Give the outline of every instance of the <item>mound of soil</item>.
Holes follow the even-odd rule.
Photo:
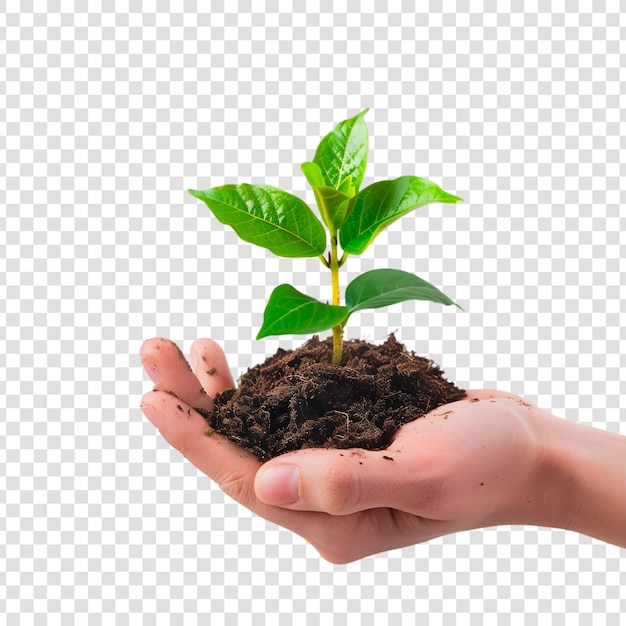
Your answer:
[[[217,395],[213,412],[200,411],[213,429],[254,454],[263,461],[287,452],[309,447],[384,449],[399,427],[444,404],[462,399],[466,393],[446,380],[440,368],[430,360],[410,353],[392,334],[383,345],[375,345],[359,340],[344,342],[343,365],[331,366],[332,338],[322,341],[316,336],[294,351],[280,350],[263,363],[248,370],[241,378],[239,387]]]

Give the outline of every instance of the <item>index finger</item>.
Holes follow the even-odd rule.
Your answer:
[[[213,400],[207,393],[196,376],[192,371],[187,361],[176,344],[169,340],[160,337],[144,341],[140,351],[142,363],[146,371],[154,382],[154,389],[169,392],[180,398],[192,406],[210,411],[213,407]]]

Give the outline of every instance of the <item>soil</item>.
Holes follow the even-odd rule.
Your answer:
[[[358,340],[344,342],[342,366],[331,366],[332,338],[322,341],[316,336],[292,352],[280,349],[263,363],[250,369],[242,376],[238,387],[217,395],[213,412],[200,411],[214,430],[252,453],[263,461],[287,452],[309,447],[380,449],[386,448],[399,427],[442,405],[464,398],[466,393],[444,378],[441,369],[432,361],[410,352],[391,335],[383,345],[375,345]]]

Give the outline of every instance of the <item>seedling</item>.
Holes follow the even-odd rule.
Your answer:
[[[350,255],[361,255],[382,230],[410,211],[433,202],[456,203],[462,199],[446,192],[433,182],[414,176],[402,176],[393,180],[378,181],[360,190],[367,163],[368,133],[364,118],[366,110],[338,124],[319,144],[312,161],[302,164],[301,169],[312,187],[322,222],[302,199],[270,185],[228,184],[203,191],[189,190],[190,194],[204,202],[220,222],[231,226],[243,240],[268,249],[276,255],[291,258],[316,256],[331,273],[331,303],[325,303],[302,293],[289,284],[282,284],[274,289],[265,308],[263,322],[256,339],[272,335],[295,334],[310,334],[332,329],[333,343],[332,364],[341,365],[344,327],[353,313],[363,309],[373,309],[410,300],[423,300],[458,306],[434,286],[413,274],[395,269],[376,269],[358,276],[345,289],[345,304],[341,304],[339,271]],[[331,248],[327,251],[327,230]]]

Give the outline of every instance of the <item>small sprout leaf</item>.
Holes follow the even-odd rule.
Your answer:
[[[267,185],[240,184],[217,187],[203,191],[189,190],[190,194],[204,202],[217,218],[221,222],[232,227],[243,240],[268,249],[276,255],[286,257],[315,257],[323,253],[326,247],[326,234],[324,228],[308,205],[301,199],[280,189]]]
[[[326,186],[326,182],[323,175],[321,170],[318,164],[314,162],[306,162],[301,165],[301,170],[305,175],[306,179],[313,188]]]
[[[257,339],[272,335],[295,334],[310,334],[327,330],[344,322],[348,315],[349,311],[347,307],[330,305],[303,294],[288,284],[282,284],[274,289],[266,306],[263,324],[258,334]]]
[[[351,177],[346,178],[340,189],[336,189],[326,186],[319,166],[313,162],[302,163],[301,168],[313,188],[317,204],[324,223],[331,232],[336,232],[340,226],[344,223],[349,213],[351,206],[351,201],[354,197],[356,192],[353,185]]]
[[[444,191],[437,185],[425,179],[413,176],[404,176],[393,180],[379,181],[361,190],[356,197],[352,211],[340,230],[340,240],[343,250],[351,254],[361,254],[382,230],[410,211],[432,202],[455,203],[462,199]]]
[[[325,186],[335,189],[343,189],[344,182],[349,176],[356,192],[359,189],[366,169],[369,143],[368,130],[363,118],[369,109],[365,110],[353,117],[340,123],[327,135],[323,138],[318,146],[313,160],[318,166],[325,182]]]
[[[461,308],[433,285],[410,273],[401,270],[389,269],[381,269],[367,272],[354,279],[348,286],[346,290],[346,303],[351,314],[359,310],[383,307],[410,300],[425,300],[447,305],[454,305]]]

